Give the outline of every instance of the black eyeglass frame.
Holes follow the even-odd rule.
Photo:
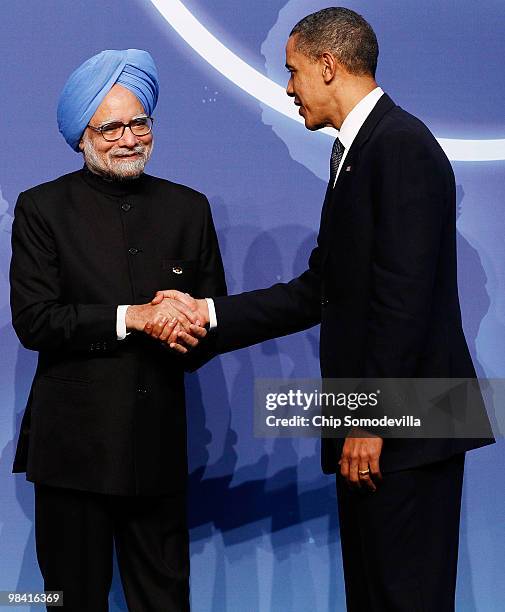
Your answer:
[[[89,123],[87,127],[98,133],[100,133],[104,139],[108,142],[114,142],[121,139],[124,135],[125,129],[128,127],[134,136],[142,137],[147,135],[152,132],[154,121],[153,117],[145,116],[133,118],[128,124],[118,121],[110,122],[98,127],[93,126]],[[145,119],[150,120],[149,129],[146,133],[142,134],[135,134],[132,128],[132,123],[140,119]],[[110,139],[105,137],[104,132],[106,128],[117,123],[119,130],[119,123],[122,127],[122,131],[120,135],[116,138]]]

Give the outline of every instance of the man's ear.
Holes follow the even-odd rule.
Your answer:
[[[84,150],[84,146],[83,139],[82,136],[79,142],[79,148],[82,152]]]
[[[337,65],[338,63],[333,55],[328,52],[324,52],[321,57],[322,67],[322,75],[324,80],[327,84],[331,82],[335,76],[337,71],[338,66]]]

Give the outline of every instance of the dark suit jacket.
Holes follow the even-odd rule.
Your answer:
[[[197,367],[212,355],[209,341],[188,358],[171,352],[141,333],[133,333],[121,342],[116,337],[116,305],[147,303],[157,290],[169,287],[201,295],[223,295],[226,291],[222,262],[207,198],[189,188],[146,175],[132,182],[110,183],[84,169],[21,193],[17,203],[12,237],[11,300],[14,329],[25,347],[39,352],[38,365],[23,421],[13,471],[26,471],[28,480],[52,485],[113,494],[159,494],[183,489],[187,473],[184,370]]]
[[[451,165],[437,141],[423,123],[394,104],[387,95],[383,95],[361,128],[348,153],[334,189],[328,188],[322,212],[318,243],[311,255],[308,270],[291,282],[266,289],[215,300],[218,324],[217,350],[227,351],[310,327],[320,322],[320,361],[322,376],[326,378],[400,378],[475,377],[475,372],[463,333],[458,296],[456,267],[455,182]],[[394,470],[436,461],[468,449],[486,444],[493,440],[399,440],[387,439],[380,462],[384,470]],[[323,440],[322,465],[326,472],[336,471],[342,441]]]

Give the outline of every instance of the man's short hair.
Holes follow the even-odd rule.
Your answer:
[[[352,10],[341,7],[330,7],[306,16],[294,26],[289,36],[297,34],[296,45],[296,50],[315,60],[321,57],[324,52],[331,52],[349,73],[358,75],[369,74],[375,78],[379,50],[376,36],[372,28],[364,18]]]

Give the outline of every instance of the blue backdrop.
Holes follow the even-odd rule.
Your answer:
[[[143,48],[151,51],[160,71],[161,91],[155,126],[156,148],[148,172],[194,187],[210,196],[231,293],[288,280],[303,270],[315,239],[326,181],[331,139],[323,134],[311,134],[228,80],[181,38],[149,0],[23,1],[3,6],[0,33],[2,44],[0,116],[2,141],[0,176],[0,492],[0,590],[41,590],[42,584],[34,554],[32,486],[10,472],[15,442],[35,363],[35,355],[21,348],[10,326],[7,280],[13,207],[19,191],[80,167],[82,161],[58,135],[55,118],[56,100],[69,73],[86,58],[105,48]],[[266,440],[253,437],[253,382],[255,377],[317,377],[318,329],[217,358],[188,380],[188,411],[191,472],[190,517],[192,544],[192,599],[195,612],[294,612],[344,610],[343,586],[333,478],[320,474],[318,440]],[[501,0],[362,1],[346,2],[373,23],[381,46],[378,81],[395,101],[424,120],[438,137],[453,139],[504,139],[503,105],[505,86],[503,78],[505,5]],[[505,245],[505,210],[502,205],[505,170],[503,145],[496,161],[454,161],[459,197],[458,232],[460,291],[466,335],[481,376],[502,377],[505,372]],[[504,446],[502,439],[496,445],[468,454],[465,479],[458,586],[458,612],[499,612],[504,608],[505,519]],[[157,3],[188,10],[225,45],[256,70],[285,86],[283,46],[291,28],[300,17],[325,5],[313,0],[184,0]],[[117,577],[111,595],[111,610],[126,610]]]

